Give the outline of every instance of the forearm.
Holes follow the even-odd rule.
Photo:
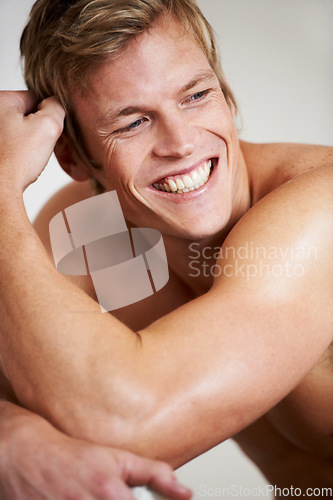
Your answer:
[[[9,472],[8,467],[14,448],[19,447],[19,452],[22,453],[22,448],[25,449],[25,444],[30,438],[33,443],[34,439],[33,436],[39,433],[44,424],[46,427],[50,425],[39,416],[19,406],[15,396],[10,387],[2,378],[0,381],[0,485],[3,485],[5,479],[8,478]],[[22,442],[22,447],[18,444]]]
[[[9,450],[9,446],[12,438],[16,437],[24,433],[29,434],[29,430],[34,426],[42,423],[42,418],[35,414],[6,399],[1,398],[0,401],[0,477],[2,477],[5,470],[5,461]]]
[[[7,285],[1,289],[0,313],[4,320],[1,327],[1,350],[7,374],[20,402],[29,409],[40,414],[61,430],[74,437],[125,448],[136,453],[166,460],[177,466],[230,435],[243,419],[238,416],[236,421],[230,407],[228,392],[221,391],[221,401],[225,400],[223,417],[226,425],[214,434],[206,432],[194,443],[192,436],[193,429],[199,428],[202,412],[211,413],[216,404],[212,397],[206,405],[207,389],[213,394],[215,390],[210,381],[219,378],[225,357],[218,355],[218,348],[212,356],[209,352],[211,346],[209,342],[201,352],[194,347],[202,337],[205,320],[196,318],[188,307],[164,320],[160,328],[162,343],[155,342],[149,330],[144,341],[112,316],[101,314],[98,304],[56,271],[26,216],[20,199],[11,199],[7,196],[6,203],[1,203],[1,239],[5,242],[0,251],[0,280]],[[185,420],[192,431],[184,434],[184,445],[175,443],[176,436],[184,426]],[[186,325],[191,320],[196,325],[183,331],[183,317]],[[204,297],[207,311],[216,305]],[[190,365],[187,352],[193,344]],[[244,417],[251,420],[252,416],[249,411]],[[202,362],[208,356],[210,363]],[[194,403],[198,411],[192,412]]]
[[[129,495],[128,485],[133,486],[146,484],[155,490],[175,500],[188,500],[191,496],[190,491],[177,482],[171,469],[164,464],[144,459],[123,451],[103,446],[97,446],[71,438],[58,431],[43,418],[14,404],[5,384],[0,380],[0,495],[3,500],[27,498],[67,498],[70,491],[74,496],[96,498],[118,498]]]
[[[0,290],[0,315],[2,319],[0,330],[0,350],[7,375],[21,403],[31,409],[51,419],[57,424],[57,411],[62,412],[61,404],[65,401],[68,405],[66,412],[71,411],[75,420],[75,402],[88,406],[100,406],[102,401],[110,403],[109,394],[121,389],[131,381],[124,376],[124,366],[138,348],[138,340],[135,334],[110,315],[102,315],[98,305],[83,292],[56,271],[27,217],[20,197],[7,196],[1,196],[0,207],[0,281],[3,285]],[[106,329],[113,338],[112,344],[105,336]],[[117,412],[121,412],[121,402],[117,400]],[[107,361],[108,373],[103,371]],[[110,406],[107,411],[112,414]]]
[[[31,92],[0,92],[0,285],[0,350],[4,371],[10,382],[20,403],[43,416],[69,435],[101,443],[121,446],[126,443],[128,448],[148,454],[142,447],[142,429],[147,433],[156,408],[156,401],[165,397],[165,382],[158,383],[156,369],[159,365],[157,356],[142,356],[142,344],[139,336],[110,315],[101,314],[99,306],[82,291],[55,270],[26,216],[22,201],[22,193],[41,173],[63,129],[64,111],[56,98],[49,98],[38,104]],[[179,374],[179,364],[174,371]],[[168,373],[164,373],[168,385]]]
[[[142,455],[168,459],[155,438],[157,429],[163,430],[158,423],[160,413],[164,413],[163,407],[159,403],[165,399],[168,374],[164,374],[159,384],[156,368],[160,366],[157,352],[155,358],[143,356],[140,337],[110,315],[101,314],[99,305],[57,271],[47,255],[40,241],[26,216],[21,199],[7,196],[6,203],[0,201],[0,225],[1,239],[4,243],[0,250],[0,281],[6,285],[0,288],[0,314],[3,320],[0,329],[0,349],[6,373],[20,404],[42,416],[67,435],[94,443],[124,448]],[[165,425],[176,408],[174,402],[160,423],[165,430],[159,435],[167,442],[174,429]],[[176,401],[181,401],[185,391],[180,387]],[[151,421],[157,417],[157,421],[150,439]],[[175,363],[174,376],[179,372],[179,364]]]

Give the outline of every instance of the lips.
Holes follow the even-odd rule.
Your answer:
[[[163,179],[158,182],[153,184],[153,186],[156,190],[161,191],[167,192],[175,194],[180,194],[192,191],[194,191],[204,185],[208,180],[212,170],[212,158],[194,169],[191,173],[186,173],[188,174],[167,177]]]

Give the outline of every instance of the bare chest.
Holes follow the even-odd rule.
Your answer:
[[[332,344],[318,363],[296,388],[267,414],[267,418],[272,424],[276,430],[292,443],[304,450],[308,452],[317,454],[328,458],[333,459],[333,348]]]
[[[301,488],[322,486],[333,487],[333,379],[332,346],[317,365],[299,385],[283,400],[265,415],[234,437],[242,449],[257,465],[270,482],[279,486],[292,486]]]
[[[116,310],[112,314],[129,327],[135,331],[139,331],[170,312],[186,303],[194,298],[193,294],[183,281],[171,274],[167,285],[158,292],[153,294],[145,299],[126,307]]]
[[[247,455],[256,463],[272,484],[294,485],[299,487],[317,485],[333,486],[333,378],[332,345],[318,363],[296,388],[276,406],[265,415],[234,437],[236,441]]]

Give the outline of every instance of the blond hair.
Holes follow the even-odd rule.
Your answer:
[[[88,78],[92,71],[106,59],[119,54],[132,38],[147,30],[159,16],[167,14],[177,19],[199,44],[218,78],[226,100],[230,108],[237,109],[235,99],[223,76],[213,30],[194,0],[37,0],[32,8],[28,22],[23,32],[20,45],[21,55],[24,60],[24,75],[28,87],[40,99],[55,95],[59,98],[67,113],[65,124],[65,132],[80,159],[93,163],[87,156],[81,136],[70,105],[70,93],[74,88],[84,92],[88,90]]]

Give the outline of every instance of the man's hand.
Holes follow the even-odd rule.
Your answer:
[[[59,102],[55,97],[51,97],[38,104],[32,92],[26,91],[11,92],[3,91],[0,94],[0,152],[1,156],[0,175],[0,183],[18,191],[23,192],[30,184],[36,180],[45,167],[62,132],[65,113]]]
[[[50,500],[61,500],[77,498],[84,500],[100,499],[107,500],[134,500],[129,486],[147,485],[172,500],[189,500],[191,493],[176,481],[171,467],[161,462],[142,458],[127,452],[106,447],[89,444],[82,441],[70,438],[58,431],[42,418],[12,404],[3,402],[0,407],[1,413],[0,452],[0,491],[2,500],[40,500],[46,498]]]

